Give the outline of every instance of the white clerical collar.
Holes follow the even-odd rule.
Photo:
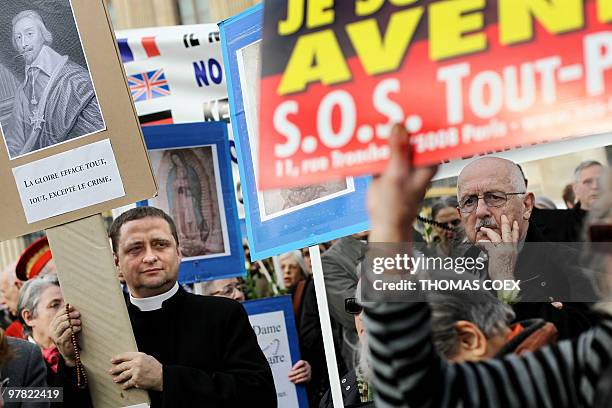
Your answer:
[[[176,294],[179,288],[178,283],[174,283],[176,284],[168,291],[162,294],[145,298],[134,298],[130,293],[129,300],[130,298],[130,303],[137,307],[141,311],[152,311],[157,310],[162,308],[162,303]]]
[[[30,68],[34,67],[39,69],[49,76],[51,76],[57,66],[61,64],[67,57],[61,55],[46,45],[43,46],[36,59],[30,65],[26,65],[25,69],[27,78],[27,73]]]

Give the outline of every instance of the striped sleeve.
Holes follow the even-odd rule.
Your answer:
[[[365,309],[365,321],[371,354],[371,362],[377,407],[553,407],[588,407],[593,405],[595,389],[600,375],[609,365],[612,352],[612,319],[608,317],[601,320],[600,324],[573,341],[566,341],[521,356],[511,355],[504,358],[475,363],[451,364],[437,354],[431,338],[430,311],[428,303],[379,303]]]

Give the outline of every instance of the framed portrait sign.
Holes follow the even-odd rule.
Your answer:
[[[278,406],[286,408],[308,407],[307,396],[305,386],[292,384],[288,378],[288,373],[293,365],[300,360],[299,342],[291,298],[287,295],[242,302],[249,316],[249,321],[257,337],[258,343],[270,365],[272,372],[276,389]]]
[[[244,255],[237,213],[226,124],[222,122],[203,122],[201,123],[144,127],[144,134],[152,165],[159,187],[159,193],[157,197],[138,203],[151,205],[160,208],[170,215],[176,223],[182,258],[179,274],[179,282],[186,283],[240,276],[245,275]]]
[[[1,220],[0,240],[65,223],[153,196],[156,189],[144,143],[106,9],[103,0],[16,0],[0,4],[0,176],[3,193],[0,198]]]
[[[368,229],[368,220],[365,205],[365,196],[369,177],[347,178],[311,185],[272,190],[260,191],[257,186],[257,172],[259,87],[261,65],[262,9],[259,5],[220,23],[221,36],[230,105],[230,115],[237,150],[242,192],[245,208],[246,229],[252,261],[330,240]]]

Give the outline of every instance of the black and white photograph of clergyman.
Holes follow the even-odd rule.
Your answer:
[[[158,197],[149,200],[149,205],[163,209],[175,219],[181,249],[184,259],[202,259],[229,254],[229,244],[219,172],[216,146],[204,146],[195,148],[160,150],[150,151],[150,157],[158,184]]]
[[[0,123],[5,143],[11,159],[103,130],[105,125],[86,60],[70,1],[65,0],[2,1],[0,8],[0,95]]]

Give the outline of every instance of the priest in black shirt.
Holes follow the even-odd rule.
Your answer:
[[[123,276],[129,290],[128,310],[139,352],[127,352],[114,357],[109,375],[124,389],[137,388],[148,390],[153,407],[238,407],[242,406],[277,407],[277,400],[271,370],[259,346],[242,305],[230,299],[189,294],[179,287],[177,280],[181,257],[176,227],[172,219],[162,211],[153,207],[137,207],[122,214],[113,223],[109,231],[118,272]],[[70,339],[70,330],[65,313],[57,316],[52,324],[53,336],[67,365],[74,365],[74,354]],[[80,329],[79,313],[74,309],[70,315],[72,326]]]

